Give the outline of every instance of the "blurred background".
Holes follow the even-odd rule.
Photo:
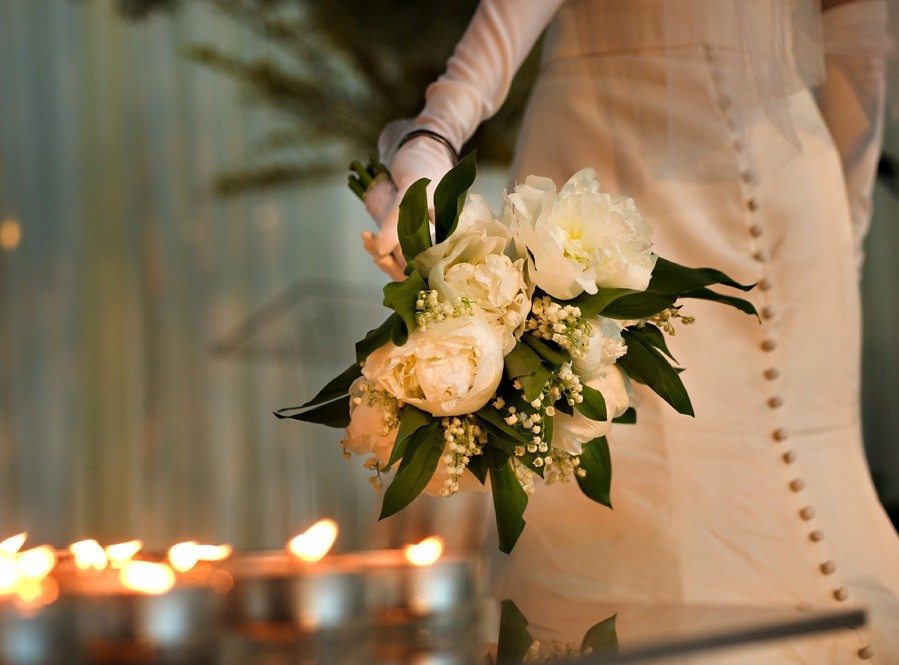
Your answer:
[[[375,0],[0,0],[0,536],[27,529],[34,540],[62,544],[88,536],[107,543],[140,536],[153,548],[192,538],[250,547],[279,547],[293,534],[325,515],[340,522],[344,549],[441,532],[475,533],[478,524],[459,524],[456,515],[406,515],[403,522],[374,527],[378,504],[359,459],[343,460],[337,431],[273,418],[272,410],[300,403],[350,362],[353,342],[384,319],[379,290],[386,280],[362,250],[358,234],[371,223],[344,183],[347,160],[369,155],[385,122],[417,113],[426,84],[436,78],[476,3]],[[863,282],[865,317],[863,404],[866,448],[881,499],[895,517],[899,510],[899,306],[899,203],[891,153],[899,156],[899,129],[890,127]],[[496,201],[535,63],[533,56],[520,73],[506,107],[474,137],[483,171],[476,188]]]

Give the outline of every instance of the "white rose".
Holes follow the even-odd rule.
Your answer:
[[[552,446],[574,455],[581,455],[583,444],[598,437],[605,436],[612,428],[612,418],[622,415],[629,405],[629,396],[626,378],[616,365],[612,365],[604,376],[584,381],[584,383],[602,393],[606,406],[608,421],[597,421],[588,418],[575,409],[572,417],[557,410],[553,422],[553,433]]]
[[[346,430],[346,434],[342,443],[347,450],[358,455],[374,454],[383,465],[387,463],[396,439],[398,428],[394,426],[385,434],[381,434],[386,428],[385,416],[389,415],[384,403],[391,397],[379,391],[370,389],[370,384],[363,376],[354,381],[349,390],[350,400],[350,423]]]
[[[612,196],[601,192],[593,169],[583,169],[574,175],[557,194],[551,181],[545,178],[530,177],[505,198],[515,214],[521,239],[530,251],[529,278],[550,295],[562,299],[571,299],[584,292],[597,293],[597,287],[614,287],[644,290],[648,284],[656,259],[651,250],[651,230],[630,198]]]
[[[492,397],[502,377],[503,365],[503,350],[498,335],[482,315],[446,319],[427,328],[413,331],[405,345],[398,347],[390,342],[369,355],[363,368],[364,376],[402,402],[411,404],[436,416],[460,415],[476,411]]]
[[[517,341],[513,333],[523,324],[530,310],[530,294],[524,278],[523,259],[517,257],[513,235],[509,226],[493,218],[493,214],[482,197],[473,196],[463,209],[457,229],[450,237],[420,254],[415,261],[417,269],[428,282],[429,287],[437,292],[442,301],[462,297],[482,310],[488,322],[498,328],[503,341],[503,353],[511,351]]]
[[[621,333],[622,327],[619,322],[608,318],[596,316],[586,319],[593,330],[582,356],[573,360],[572,365],[574,370],[582,380],[587,381],[605,375],[618,359],[626,353],[627,348],[623,341]]]

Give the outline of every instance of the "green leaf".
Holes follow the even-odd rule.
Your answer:
[[[663,332],[657,327],[648,323],[641,326],[634,326],[627,328],[632,334],[641,336],[645,342],[651,345],[660,351],[674,362],[677,362],[669,350]]]
[[[401,317],[397,314],[393,322],[392,328],[390,332],[390,340],[396,347],[403,346],[408,341],[409,331]]]
[[[432,415],[417,408],[407,403],[403,408],[400,418],[400,423],[397,434],[387,465],[382,470],[389,471],[396,462],[403,457],[405,451],[408,438],[417,431],[431,423],[434,419]]]
[[[581,646],[581,653],[585,655],[589,654],[595,656],[617,654],[619,651],[616,624],[617,614],[616,614],[594,625],[588,630],[583,639]]]
[[[650,317],[672,306],[676,300],[676,295],[666,294],[648,290],[646,291],[623,296],[608,305],[602,312],[603,316],[615,319],[640,319]]]
[[[416,312],[416,302],[421,291],[427,288],[427,284],[418,272],[413,270],[405,280],[398,282],[392,282],[385,285],[383,289],[384,296],[383,305],[394,310],[403,322],[406,330],[406,339],[416,326],[415,316]]]
[[[528,496],[520,484],[510,462],[500,469],[490,469],[490,476],[499,541],[499,549],[506,554],[510,553],[524,528],[525,522],[523,516],[528,500]]]
[[[588,317],[600,315],[611,303],[624,296],[641,292],[632,289],[618,288],[599,288],[596,294],[592,294],[584,293],[569,301],[558,300],[559,303],[565,305],[572,305],[579,308],[583,317]]]
[[[597,421],[607,421],[607,409],[603,395],[597,390],[585,384],[582,388],[583,401],[575,404],[575,408],[582,414],[588,418]]]
[[[292,415],[287,415],[287,412],[296,410],[296,407],[278,410],[274,414],[278,419],[291,419],[320,424],[336,428],[345,428],[350,424],[349,405],[349,398],[345,396]]]
[[[576,474],[577,482],[584,494],[589,498],[601,504],[611,508],[610,492],[612,471],[609,447],[605,437],[599,437],[584,444],[580,459],[580,468],[586,472],[584,478]]]
[[[523,433],[516,427],[506,423],[502,412],[493,407],[492,403],[489,403],[474,413],[479,420],[501,433],[501,438],[517,443],[523,442]]]
[[[362,375],[361,367],[358,363],[354,363],[322,388],[313,398],[300,406],[296,407],[288,407],[283,409],[279,409],[278,413],[294,410],[300,410],[323,403],[348,394],[350,387],[354,381]]]
[[[407,264],[411,264],[417,255],[431,246],[428,210],[427,191],[428,179],[422,178],[412,184],[406,192],[399,206],[398,235],[401,248]]]
[[[439,422],[435,420],[429,424],[415,431],[407,440],[405,454],[393,480],[385,492],[380,519],[384,519],[398,512],[407,506],[421,493],[432,477],[437,467],[444,448],[444,441],[439,435]]]
[[[637,414],[636,410],[632,407],[628,407],[625,412],[621,415],[615,418],[613,418],[612,422],[618,424],[635,424],[637,421]]]
[[[706,288],[702,288],[684,293],[679,297],[686,298],[702,299],[717,302],[731,306],[747,314],[754,315],[758,318],[758,313],[755,307],[748,301],[738,297],[723,295]]]
[[[548,342],[529,333],[522,334],[521,340],[529,347],[543,360],[550,364],[554,369],[558,369],[562,364],[571,361],[570,353],[565,349],[552,342]]]
[[[482,454],[471,458],[467,468],[478,480],[482,485],[485,484],[488,473],[488,468],[487,461]]]
[[[435,222],[435,236],[437,244],[442,242],[454,232],[468,192],[476,177],[476,153],[473,151],[469,153],[444,176],[436,187],[434,194]]]
[[[521,665],[534,640],[527,629],[529,624],[528,620],[512,600],[506,599],[501,602],[501,612],[497,645],[497,665]]]
[[[743,285],[737,282],[721,271],[710,268],[689,268],[658,256],[647,290],[665,294],[681,294],[715,284],[720,284],[744,291],[750,291],[755,285]]]
[[[363,340],[356,343],[355,347],[357,362],[363,362],[370,354],[390,341],[394,325],[397,321],[402,322],[397,314],[393,313],[378,327],[368,332]]]
[[[540,356],[531,347],[520,342],[504,357],[504,363],[506,376],[511,380],[524,376],[533,374],[541,368],[542,362]]]
[[[647,385],[674,408],[678,413],[693,416],[694,412],[689,396],[677,372],[659,351],[641,336],[626,328],[621,335],[627,346],[627,353],[617,361],[619,366],[632,378]]]
[[[503,447],[496,447],[488,446],[484,448],[482,456],[486,462],[488,469],[493,469],[497,470],[502,468],[508,463],[511,456],[511,451],[507,450]]]
[[[552,370],[542,364],[532,375],[518,377],[523,389],[525,400],[529,402],[537,399],[553,375]]]

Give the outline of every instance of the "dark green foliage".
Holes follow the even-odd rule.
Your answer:
[[[253,106],[273,112],[281,124],[259,144],[249,163],[219,176],[217,191],[229,194],[296,183],[343,170],[351,157],[372,152],[383,126],[394,119],[414,117],[423,107],[425,87],[439,76],[477,5],[476,0],[461,0],[451,3],[434,3],[423,0],[181,0],[118,0],[117,9],[123,17],[135,20],[166,11],[173,12],[191,3],[210,5],[258,36],[270,48],[262,55],[244,55],[211,43],[186,44],[184,50],[190,59],[230,76],[241,84],[244,99]],[[506,163],[510,160],[521,113],[539,63],[534,53],[521,69],[500,113],[482,125],[468,146],[477,148],[481,163]]]

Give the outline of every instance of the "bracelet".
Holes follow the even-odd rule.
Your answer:
[[[425,129],[418,129],[409,132],[402,137],[397,146],[397,150],[413,139],[419,137],[428,137],[444,145],[450,152],[454,164],[458,164],[460,160],[460,156],[458,152],[450,142],[450,141],[443,136],[433,131]]]

